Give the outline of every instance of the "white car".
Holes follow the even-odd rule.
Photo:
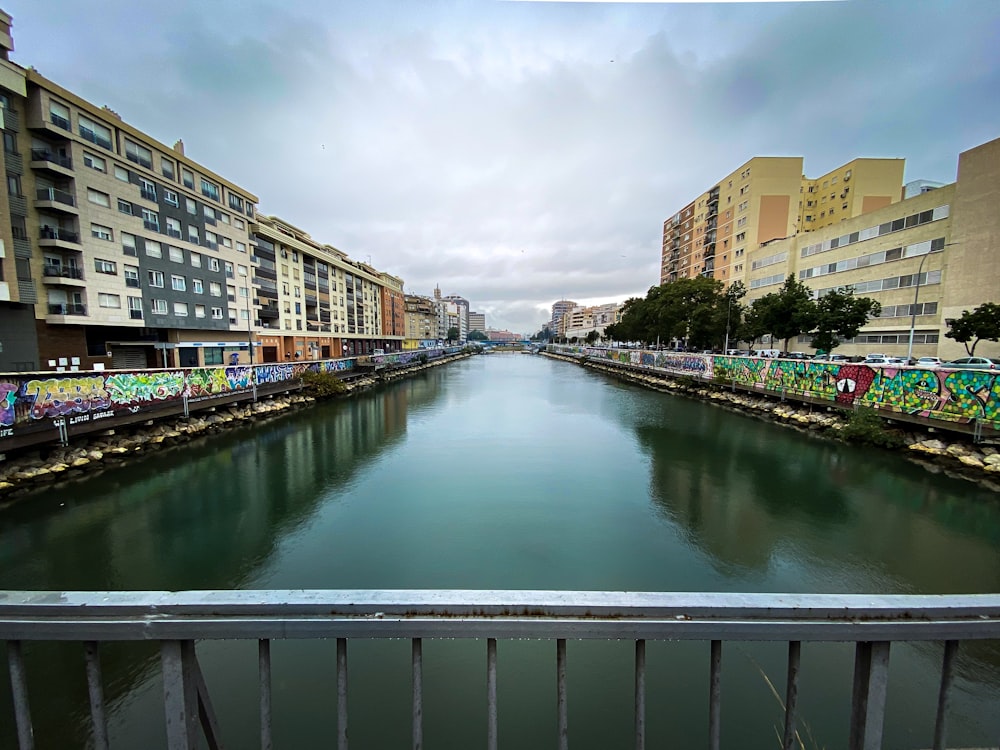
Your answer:
[[[916,365],[917,367],[930,368],[940,367],[942,364],[942,360],[937,357],[922,357],[917,360]]]

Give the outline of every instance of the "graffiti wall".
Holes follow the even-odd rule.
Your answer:
[[[826,400],[846,405],[860,404],[885,411],[956,422],[980,421],[985,425],[1000,430],[1000,374],[984,370],[921,369],[913,367],[873,367],[858,363],[833,363],[749,357],[737,357],[626,349],[605,349],[568,346],[550,346],[550,350],[565,354],[584,355],[591,359],[661,370],[670,374],[695,376],[708,380],[721,381],[772,393]]]

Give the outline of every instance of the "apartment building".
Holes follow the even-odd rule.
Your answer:
[[[913,356],[937,356],[947,359],[966,355],[963,346],[945,337],[948,320],[985,302],[1000,302],[1000,265],[996,240],[1000,232],[1000,138],[960,154],[957,182],[912,193],[913,197],[888,203],[810,232],[765,243],[747,254],[747,302],[776,290],[791,273],[820,296],[833,289],[849,287],[882,303],[882,314],[867,325],[854,340],[844,343],[837,351],[851,356],[876,351],[899,356],[908,354],[911,329],[913,333]],[[983,341],[976,352],[990,357],[1000,354],[999,344]],[[793,348],[808,351],[809,336],[801,336]],[[827,190],[844,185],[842,172],[838,183],[828,182]],[[868,207],[881,203],[869,200]]]
[[[803,176],[803,157],[754,157],[673,214],[663,225],[660,284],[700,275],[721,280],[728,285],[737,280],[744,281],[748,270],[745,256],[763,243],[803,232],[809,232],[900,200],[904,161],[899,159],[856,159],[816,179]]]
[[[416,295],[405,295],[405,332],[404,349],[414,349],[436,345],[438,340],[438,319],[436,301],[428,297]]]
[[[603,336],[605,327],[616,322],[622,303],[609,303],[595,306],[577,306],[565,312],[561,318],[557,332],[560,337],[583,339],[592,332],[596,332],[599,336]]]
[[[483,333],[486,331],[486,317],[484,313],[470,311],[468,314],[468,322],[469,332],[476,331]]]
[[[3,60],[0,82],[4,140],[3,166],[6,178],[0,200],[9,218],[0,233],[13,258],[3,257],[3,279],[16,279],[16,287],[0,305],[0,329],[4,330],[0,369],[184,366],[249,360],[252,355],[249,234],[258,197],[187,157],[180,141],[169,147],[129,124],[112,110],[95,106],[29,68],[24,69]],[[5,54],[13,48],[9,33],[0,37]]]
[[[255,323],[259,330],[262,362],[303,360],[369,354],[376,350],[397,351],[402,349],[405,334],[403,319],[403,281],[363,263],[351,260],[347,254],[330,245],[314,241],[307,232],[277,217],[258,215],[254,230],[255,261],[253,287],[258,313]]]
[[[560,331],[560,321],[567,312],[579,306],[575,301],[563,299],[557,301],[552,305],[551,312],[551,320],[549,324],[550,330],[554,332]]]

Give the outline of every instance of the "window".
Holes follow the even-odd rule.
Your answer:
[[[238,289],[239,292],[239,296],[243,298],[248,298],[248,287],[242,286],[241,285]]]
[[[164,288],[164,276],[163,272],[156,270],[150,270],[147,272],[148,276],[148,286],[156,288]]]
[[[107,241],[113,241],[113,233],[111,228],[94,223],[91,223],[91,236],[95,238]]]
[[[142,216],[145,228],[149,230],[159,232],[159,219],[157,213],[148,209],[142,208]]]
[[[190,259],[192,267],[198,268],[202,268],[202,257],[200,253],[192,252],[190,254]]]
[[[237,241],[236,244],[236,249],[238,252],[245,253],[247,252],[247,247],[245,243]]]
[[[117,266],[115,262],[99,259],[95,259],[95,268],[96,272],[106,274],[115,275],[117,272]]]
[[[186,277],[179,275],[171,275],[172,289],[175,291],[186,291]]]
[[[744,227],[747,223],[747,217],[743,217],[737,220],[737,227],[740,228]]]
[[[110,206],[110,196],[107,194],[88,187],[87,194],[88,202],[104,207],[109,208]]]
[[[123,269],[123,274],[124,274],[126,286],[136,288],[140,287],[139,276],[139,267],[126,265]]]
[[[221,212],[217,212],[217,216],[219,221],[220,221],[224,224],[229,225],[230,223],[230,218],[229,214],[219,211]]]
[[[248,270],[247,266],[243,265],[238,265],[237,268],[238,275],[246,277],[248,274]]]
[[[20,175],[8,174],[7,176],[8,190],[11,195],[16,196],[22,196],[21,190]]]
[[[223,319],[223,311],[221,307],[211,307],[211,315],[212,319]]]
[[[152,154],[149,149],[128,139],[125,139],[125,144],[126,158],[129,160],[139,164],[145,168],[152,169]]]
[[[144,240],[145,246],[145,252],[147,256],[161,258],[162,256],[162,248],[159,242],[146,239]]]
[[[234,226],[238,229],[243,230],[245,229],[245,223],[242,219],[234,218],[233,221]]]
[[[225,270],[225,274],[227,278],[234,278],[234,267],[232,263],[226,262],[224,263]]]
[[[231,302],[235,302],[236,298],[236,291],[235,287],[231,285],[227,285],[227,299]]]
[[[122,233],[122,243],[124,255],[137,256],[136,243],[136,239],[135,235],[128,233]]]
[[[153,202],[157,202],[156,189],[156,184],[145,179],[140,178],[140,194],[143,199]]]
[[[179,207],[179,196],[174,190],[164,189],[164,202],[175,207]]]
[[[248,320],[249,316],[249,311],[246,309],[242,309],[239,311],[240,317],[240,319],[245,321]]]
[[[202,194],[216,201],[219,201],[219,189],[217,185],[203,178],[201,179],[201,190]]]
[[[102,158],[85,151],[84,154],[84,165],[99,172],[106,173],[106,161]]]
[[[150,303],[151,313],[165,315],[167,312],[167,301],[163,299],[152,299]]]
[[[748,201],[742,201],[738,206],[738,211],[741,212],[745,211],[748,207]]]
[[[172,180],[175,178],[174,163],[166,158],[161,157],[161,172],[163,176]]]
[[[168,246],[168,256],[171,261],[177,263],[184,263],[184,254],[182,249],[178,247],[172,246]]]
[[[106,127],[84,116],[80,115],[78,119],[79,124],[78,131],[80,136],[89,141],[110,151],[112,148],[111,131]]]
[[[181,224],[179,220],[171,217],[166,217],[166,233],[170,236],[178,239],[182,237]]]
[[[203,279],[193,278],[192,281],[192,289],[193,293],[200,294],[204,294]]]
[[[69,131],[71,130],[70,117],[70,112],[68,107],[60,103],[51,100],[49,104],[50,114],[50,122],[60,128]]]
[[[220,271],[220,261],[216,258],[209,258],[209,270],[216,272]]]
[[[230,238],[224,236],[220,236],[220,241],[223,246],[227,248],[232,248],[232,242]]]
[[[188,304],[183,302],[174,302],[173,307],[173,312],[175,316],[184,317],[188,316]]]
[[[128,296],[128,303],[129,313],[131,319],[142,319],[142,301],[140,297],[136,297]]]
[[[17,153],[16,137],[15,134],[7,131],[3,131],[4,147],[5,152],[15,154]]]
[[[118,211],[124,214],[129,215],[133,215],[133,207],[131,203],[122,199],[118,199],[117,202],[118,207]]]
[[[130,182],[130,172],[126,169],[120,166],[116,165],[114,167],[114,174],[115,178],[121,181],[126,182]]]
[[[220,282],[210,282],[210,295],[216,297],[222,297],[222,288]]]
[[[120,296],[116,294],[100,293],[98,294],[99,306],[103,308],[108,308],[121,309]]]
[[[194,310],[195,308],[195,318],[206,318],[206,305],[196,304]]]
[[[242,198],[237,195],[230,193],[228,197],[229,202],[229,206],[233,209],[238,211],[242,213],[244,210],[244,203]]]
[[[188,241],[195,244],[200,244],[200,236],[198,227],[189,224],[188,229]]]
[[[207,205],[203,205],[203,211],[206,223],[212,225],[216,225],[216,214],[213,208]]]
[[[205,231],[205,245],[211,249],[217,249],[218,245],[217,239],[217,235],[210,231]]]
[[[190,198],[186,198],[186,208],[187,212],[193,215],[197,215],[197,202]]]

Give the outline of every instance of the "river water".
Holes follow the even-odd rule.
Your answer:
[[[438,367],[376,391],[159,452],[135,463],[45,490],[0,510],[0,589],[145,590],[252,588],[434,588],[874,593],[979,593],[1000,591],[1000,498],[972,484],[929,472],[896,456],[829,442],[684,398],[646,391],[563,362],[517,354],[492,354]],[[569,744],[588,749],[629,747],[632,728],[632,643],[569,642]],[[424,641],[424,736],[426,748],[473,748],[486,742],[485,642]],[[324,641],[273,643],[274,727],[276,747],[329,746],[335,737],[335,643]],[[409,642],[350,641],[350,731],[352,748],[409,747]],[[648,643],[647,718],[649,746],[695,747],[707,744],[709,643]],[[726,643],[723,659],[722,746],[752,750],[778,747],[782,710],[769,682],[783,695],[785,645]],[[554,642],[499,642],[500,746],[526,749],[553,747],[556,734]],[[39,748],[86,747],[87,707],[81,647],[43,643],[27,649],[31,703]],[[147,643],[102,649],[113,747],[165,747],[158,651]],[[847,745],[853,646],[804,644],[799,706],[806,749]],[[893,646],[885,734],[887,748],[930,748],[942,646],[931,644]],[[228,747],[254,747],[257,738],[256,643],[200,643],[199,654]],[[981,643],[961,650],[949,745],[957,747],[996,745],[1000,732],[1000,643]],[[0,748],[13,746],[12,712],[5,664],[0,670]]]

